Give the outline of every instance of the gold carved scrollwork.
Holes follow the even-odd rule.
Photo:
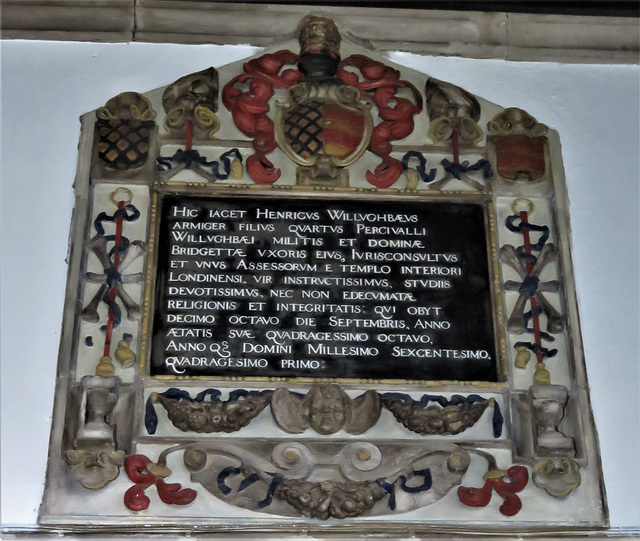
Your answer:
[[[155,119],[156,114],[151,105],[150,101],[142,95],[135,92],[124,92],[112,98],[102,107],[97,110],[96,115],[98,119],[105,120],[138,120],[143,121]]]
[[[470,143],[477,143],[483,138],[483,131],[475,121],[468,117],[457,118],[441,117],[431,122],[428,132],[428,135],[433,141],[440,142],[448,141],[451,137],[454,129],[457,128],[461,139]]]

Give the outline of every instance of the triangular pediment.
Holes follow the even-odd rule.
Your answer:
[[[478,177],[479,165],[470,181],[460,180],[459,172],[441,183],[448,174],[442,161],[454,162],[463,153],[472,166],[476,164],[492,135],[546,135],[546,129],[523,111],[512,109],[503,118],[504,109],[449,83],[432,78],[427,74],[395,64],[338,26],[334,26],[336,34],[334,66],[317,66],[325,75],[303,75],[300,55],[308,45],[301,45],[295,33],[252,57],[217,68],[206,67],[166,86],[140,95],[129,93],[114,98],[96,112],[103,121],[111,117],[133,118],[140,106],[142,118],[153,118],[158,127],[157,140],[163,151],[156,161],[147,161],[147,167],[167,170],[158,176],[160,181],[228,184],[240,180],[252,180],[258,184],[286,186],[302,182],[335,187],[413,189],[479,190],[484,180]],[[199,164],[187,168],[171,159],[176,151],[185,147],[187,122],[191,123],[190,143],[203,163],[216,162],[230,151],[248,166],[248,171],[229,176]],[[507,176],[544,175],[544,156],[534,157],[518,171],[519,164],[511,164],[503,169]],[[294,100],[322,105],[327,111],[311,111],[303,107],[314,119],[296,113]],[[344,123],[342,130],[324,130],[326,122]],[[425,169],[417,183],[414,173],[406,180],[406,171]],[[318,16],[310,16],[300,21],[300,29],[313,17],[326,20]],[[121,170],[127,161],[125,157],[115,169]],[[110,168],[105,153],[106,176]],[[324,113],[340,117],[330,119]]]

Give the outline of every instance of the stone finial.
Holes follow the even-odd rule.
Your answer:
[[[564,435],[558,428],[564,416],[564,410],[568,397],[568,392],[566,388],[560,385],[532,385],[529,390],[530,399],[535,426],[534,443],[536,456],[551,457],[570,457],[575,456],[574,439]]]
[[[328,51],[338,55],[340,48],[341,36],[335,23],[332,19],[316,16],[309,16],[302,20],[298,38],[300,46],[300,54],[311,53],[318,53]]]

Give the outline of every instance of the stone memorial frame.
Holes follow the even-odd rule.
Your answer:
[[[189,531],[342,532],[569,531],[605,528],[608,520],[596,435],[590,408],[572,272],[566,194],[558,134],[518,108],[504,109],[449,83],[394,64],[346,36],[331,19],[309,15],[289,38],[248,60],[190,74],[147,94],[126,90],[83,118],[67,294],[46,488],[40,518],[41,525],[81,530],[93,527],[146,531],[167,528]]]

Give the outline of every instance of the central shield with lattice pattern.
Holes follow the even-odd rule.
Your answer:
[[[282,133],[292,159],[302,165],[312,165],[319,155],[329,155],[337,166],[345,166],[360,156],[363,150],[363,146],[368,143],[367,117],[369,113],[365,108],[348,107],[339,103],[314,100],[301,103],[287,109],[282,116]]]

